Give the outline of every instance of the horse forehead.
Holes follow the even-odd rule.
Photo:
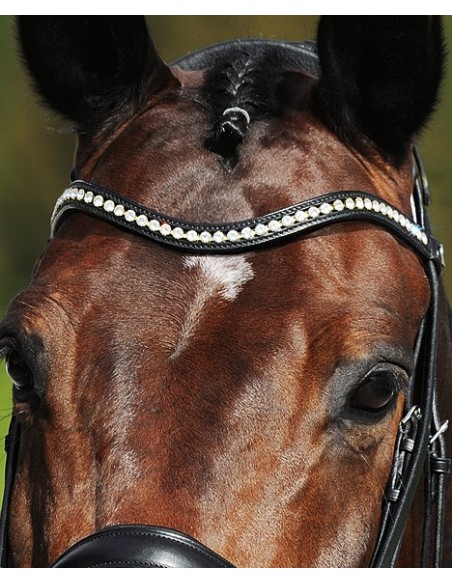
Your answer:
[[[197,104],[180,99],[171,104],[157,106],[131,122],[108,146],[100,146],[101,155],[96,154],[83,164],[79,174],[85,179],[115,191],[139,203],[165,214],[196,223],[223,223],[252,218],[327,192],[339,190],[359,190],[393,196],[394,187],[389,188],[390,178],[372,168],[370,173],[358,156],[341,143],[310,113],[301,109],[254,122],[248,130],[243,142],[237,150],[237,160],[234,168],[228,168],[220,156],[205,147],[205,141],[212,129],[212,121],[207,112]]]
[[[75,215],[68,220],[52,243],[49,257],[45,258],[32,289],[46,293],[48,288],[69,314],[91,321],[92,311],[117,317],[115,327],[121,330],[127,323],[126,315],[135,313],[137,301],[142,315],[161,327],[168,339],[174,338],[177,347],[185,346],[201,330],[199,325],[213,314],[245,314],[248,321],[271,316],[307,322],[305,326],[316,331],[318,322],[334,320],[341,315],[353,315],[362,328],[372,327],[372,318],[388,317],[396,322],[417,321],[428,300],[428,287],[416,257],[393,237],[380,229],[368,226],[339,225],[286,245],[256,253],[225,255],[182,255],[119,232],[114,227],[90,220],[88,225],[97,227],[93,233],[86,227],[84,215]],[[144,334],[148,326],[135,331],[134,335]]]

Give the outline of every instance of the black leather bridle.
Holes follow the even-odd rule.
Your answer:
[[[164,246],[192,254],[237,254],[269,246],[275,246],[326,226],[345,221],[366,221],[382,226],[414,251],[420,258],[430,283],[431,295],[430,304],[419,332],[415,352],[415,368],[411,389],[406,398],[406,407],[397,436],[392,471],[383,501],[381,525],[370,567],[379,568],[395,566],[411,508],[422,477],[425,481],[424,500],[424,522],[421,566],[441,567],[443,525],[445,516],[445,482],[451,466],[446,454],[444,435],[447,423],[441,424],[436,405],[436,366],[439,277],[443,261],[443,248],[431,233],[425,210],[430,198],[426,176],[418,152],[414,149],[413,217],[408,217],[376,195],[357,191],[341,191],[326,194],[258,218],[226,224],[193,224],[155,212],[100,186],[77,180],[58,198],[51,222],[51,237],[55,233],[63,217],[72,211],[81,211]],[[71,547],[50,567],[232,567],[234,566],[189,536],[164,527],[120,525],[97,532]],[[8,567],[8,516],[19,446],[20,425],[13,417],[10,433],[6,440],[7,460],[5,488],[0,525],[0,543],[1,567]],[[306,61],[314,61],[316,57],[311,43],[295,46]]]

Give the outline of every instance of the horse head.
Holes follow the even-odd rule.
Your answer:
[[[386,488],[393,472],[400,422],[413,406],[423,326],[433,295],[422,255],[432,259],[430,235],[421,230],[420,210],[413,210],[413,140],[427,122],[436,104],[444,60],[441,24],[437,17],[322,17],[316,43],[292,44],[274,41],[234,41],[199,51],[169,66],[158,56],[143,19],[136,17],[24,17],[17,26],[24,60],[43,101],[72,122],[78,138],[71,186],[57,202],[50,243],[36,266],[30,286],[13,300],[0,329],[1,346],[13,384],[18,447],[8,510],[8,554],[12,566],[48,566],[79,540],[101,533],[112,540],[139,532],[157,539],[177,540],[222,565],[252,566],[357,567],[369,565],[379,539]],[[418,549],[415,540],[403,548],[401,561],[414,566]]]

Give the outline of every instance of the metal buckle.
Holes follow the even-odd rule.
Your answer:
[[[393,467],[387,489],[385,494],[388,501],[394,503],[398,500],[403,482],[403,474],[406,463],[410,455],[414,448],[417,423],[422,418],[421,408],[415,404],[405,415],[399,423],[399,429],[394,452],[394,460]]]
[[[407,413],[401,420],[399,424],[399,428],[400,432],[405,433],[408,423],[414,420],[419,421],[422,416],[421,409],[418,405],[413,405]]]

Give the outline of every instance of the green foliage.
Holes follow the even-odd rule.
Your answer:
[[[0,502],[2,497],[3,489],[4,466],[5,460],[5,455],[3,447],[4,442],[4,438],[7,434],[9,425],[11,409],[11,384],[8,379],[2,363],[0,363]]]

